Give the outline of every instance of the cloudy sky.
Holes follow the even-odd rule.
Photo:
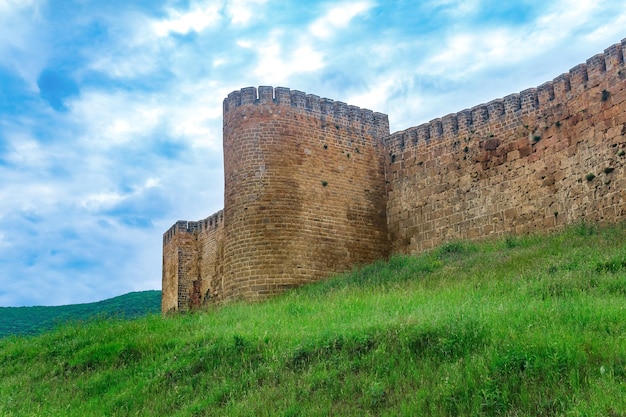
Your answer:
[[[332,1],[219,0],[0,0],[0,306],[55,305],[96,301],[133,291],[161,288],[161,236],[177,219],[200,220],[223,207],[223,184],[221,126],[222,99],[230,92],[248,86],[270,85],[288,87],[388,114],[392,132],[544,83],[626,37],[626,8],[622,1],[580,0],[456,0],[392,1],[360,0]]]

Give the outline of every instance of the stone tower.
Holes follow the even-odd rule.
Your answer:
[[[224,298],[258,299],[297,285],[321,279],[335,272],[350,269],[354,264],[366,263],[387,256],[389,248],[387,237],[384,162],[381,137],[389,135],[388,116],[285,88],[251,87],[230,94],[224,102],[225,241],[224,246]]]
[[[224,101],[224,127],[223,132],[225,187],[224,210],[198,222],[179,221],[163,236],[163,311],[184,310],[212,301],[235,299],[256,300],[301,284],[318,280],[338,272],[388,256],[390,248],[387,231],[383,138],[389,135],[388,117],[382,114],[285,88],[252,87],[231,93]]]

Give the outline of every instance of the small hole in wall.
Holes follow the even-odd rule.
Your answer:
[[[324,149],[328,149],[328,145],[326,144],[324,144],[323,147]]]
[[[606,90],[603,90],[601,94],[601,101],[604,102],[608,100],[610,96],[610,92]]]

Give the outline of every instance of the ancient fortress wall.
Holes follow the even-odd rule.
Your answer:
[[[415,253],[453,239],[473,239],[494,235],[550,230],[584,219],[588,221],[610,221],[623,219],[626,213],[626,73],[624,65],[625,40],[553,80],[542,85],[393,134],[385,139],[388,200],[387,210],[389,233],[393,252]]]
[[[224,226],[223,211],[219,211],[205,219],[198,221],[178,221],[163,235],[162,298],[162,312],[183,311],[202,306],[211,300],[211,296],[221,293],[222,285],[222,265]]]
[[[383,151],[380,138],[389,134],[388,116],[284,88],[252,87],[230,94],[224,103],[225,238],[224,249],[224,298],[256,299],[264,297],[294,286],[324,278],[334,272],[349,269],[356,264],[367,263],[386,256],[389,248],[386,229]]]
[[[163,235],[163,312],[184,311],[210,302],[234,299],[260,299],[289,288],[396,253],[417,253],[447,241],[551,230],[580,221],[617,221],[626,218],[626,39],[545,84],[389,135],[388,116],[286,88],[252,87],[231,93],[224,101],[225,209],[201,221],[179,221]]]

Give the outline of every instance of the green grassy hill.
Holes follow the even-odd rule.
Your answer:
[[[152,315],[130,321],[110,319],[68,326],[34,337],[11,337],[0,340],[0,416],[369,416],[626,416],[626,226],[598,229],[583,224],[559,234],[502,239],[483,243],[454,242],[418,257],[398,256],[257,304],[234,303],[212,311],[167,317]]]
[[[98,302],[92,303],[56,306],[18,307],[0,307],[0,338],[10,335],[33,335],[48,331],[59,325],[69,322],[92,320],[97,317],[112,317],[135,318],[160,311],[161,291],[141,291],[127,294]]]

